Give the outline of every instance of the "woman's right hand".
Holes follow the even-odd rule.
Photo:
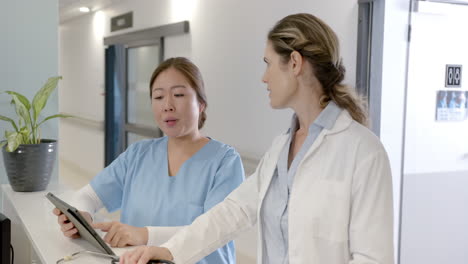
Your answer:
[[[58,224],[60,225],[61,229],[61,230],[66,237],[73,238],[79,238],[80,236],[77,229],[72,222],[68,219],[66,215],[61,212],[58,208],[54,208],[53,210],[53,214],[55,214],[58,218]],[[80,211],[80,212],[85,219],[91,224],[92,222],[92,218],[90,214],[88,212]]]
[[[147,246],[141,246],[134,250],[125,252],[120,258],[120,264],[146,264],[149,260],[154,259],[161,259],[173,261],[173,257],[169,249],[163,247]]]

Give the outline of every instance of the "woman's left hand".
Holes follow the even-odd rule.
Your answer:
[[[146,227],[136,227],[124,224],[120,222],[115,221],[111,222],[92,223],[93,228],[101,230],[108,233],[104,237],[104,241],[108,243],[113,247],[124,247],[128,245],[132,246],[135,245],[146,245],[148,240],[148,231]]]

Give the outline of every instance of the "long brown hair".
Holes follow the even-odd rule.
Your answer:
[[[346,109],[354,120],[364,125],[367,125],[367,113],[365,101],[357,95],[354,89],[342,84],[345,74],[345,70],[340,55],[338,38],[331,28],[320,19],[310,14],[301,13],[288,16],[280,20],[271,30],[268,35],[268,39],[271,43],[274,49],[282,58],[283,63],[289,62],[291,52],[296,51],[300,53],[313,67],[315,75],[321,84],[323,89],[323,95],[320,99],[320,106],[325,107],[331,99],[340,107]]]
[[[152,99],[152,86],[159,74],[168,69],[173,68],[182,74],[187,80],[196,93],[198,102],[204,105],[204,108],[199,117],[198,126],[200,130],[203,126],[207,118],[206,109],[208,105],[205,91],[204,84],[201,73],[198,67],[192,62],[188,59],[183,57],[173,57],[175,58],[170,58],[161,63],[154,71],[150,80],[149,91],[150,89],[150,96]]]

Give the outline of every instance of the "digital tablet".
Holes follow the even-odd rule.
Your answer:
[[[92,227],[79,212],[78,210],[57,197],[49,192],[46,196],[61,212],[65,214],[70,221],[74,224],[77,229],[80,236],[89,242],[100,250],[104,253],[111,255],[116,255],[111,249],[97,233]]]

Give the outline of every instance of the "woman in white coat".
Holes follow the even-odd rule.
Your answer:
[[[269,33],[264,58],[267,67],[262,81],[267,84],[271,106],[276,109],[289,108],[294,110],[290,128],[286,133],[276,138],[254,173],[222,202],[187,226],[160,247],[140,247],[121,256],[121,263],[145,263],[150,259],[168,259],[178,264],[193,263],[200,259],[258,222],[258,263],[305,264],[368,264],[372,263],[393,264],[393,212],[391,172],[387,155],[379,139],[366,128],[366,113],[360,100],[351,88],[342,84],[345,71],[340,57],[338,40],[334,32],[321,20],[311,14],[294,14],[286,17],[279,21]]]

